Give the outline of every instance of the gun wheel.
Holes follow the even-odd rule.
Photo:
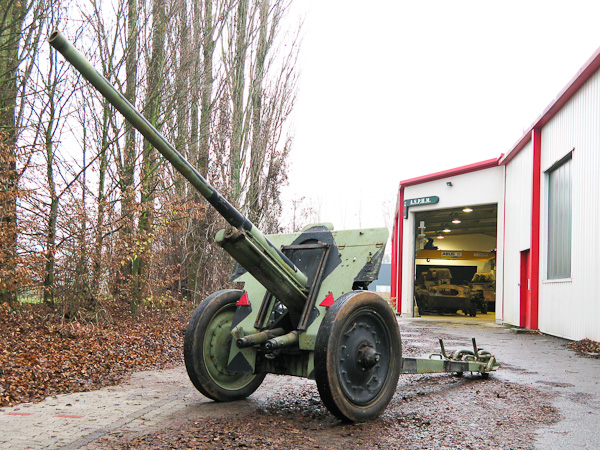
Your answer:
[[[266,374],[233,373],[227,370],[227,366],[232,339],[230,331],[236,308],[236,303],[241,297],[243,292],[238,290],[223,290],[212,294],[200,303],[194,312],[187,327],[184,342],[184,359],[187,372],[194,386],[204,395],[216,401],[232,401],[245,398],[252,394],[260,385]]]
[[[331,307],[325,316],[318,332],[315,349],[315,376],[319,392],[326,407],[336,416],[346,422],[361,422],[370,420],[380,415],[392,398],[397,386],[401,364],[401,341],[397,322],[394,314],[388,304],[376,294],[365,291],[357,291],[342,295]]]

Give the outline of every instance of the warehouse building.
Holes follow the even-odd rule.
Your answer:
[[[392,239],[391,300],[398,313],[408,317],[426,313],[493,316],[496,322],[515,325],[574,340],[586,338],[600,340],[600,48],[507,153],[497,158],[400,182]],[[470,297],[472,305],[477,300],[477,311],[461,305],[462,297]]]

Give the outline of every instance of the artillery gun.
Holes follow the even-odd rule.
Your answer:
[[[451,372],[478,372],[485,375],[498,367],[493,356],[474,346],[474,350],[446,354],[443,348],[437,359],[402,358],[400,334],[396,318],[388,303],[376,294],[365,289],[377,278],[388,236],[387,229],[335,231],[330,224],[319,224],[307,227],[299,233],[265,236],[210,185],[177,151],[67,40],[58,30],[50,35],[49,42],[188,180],[231,225],[217,234],[215,240],[238,262],[231,279],[244,283],[244,290],[225,289],[214,293],[200,303],[190,319],[184,339],[184,360],[189,377],[199,392],[216,401],[232,401],[248,397],[260,386],[267,373],[285,374],[315,379],[322,401],[331,412],[344,421],[357,422],[373,419],[385,409],[394,394],[400,373]]]

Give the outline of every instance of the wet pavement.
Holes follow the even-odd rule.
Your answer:
[[[0,409],[0,449],[98,449],[98,439],[104,437],[116,438],[128,433],[142,433],[156,430],[178,421],[183,421],[205,417],[228,417],[245,415],[268,403],[270,399],[287,391],[293,386],[315,383],[310,380],[281,376],[269,375],[261,387],[247,400],[231,403],[215,403],[202,396],[192,386],[182,366],[170,370],[136,373],[127,383],[90,392],[56,396],[36,404],[25,404]],[[468,337],[475,337],[479,346],[494,354],[503,367],[491,376],[500,380],[533,387],[553,396],[552,405],[559,410],[560,419],[557,423],[537,430],[534,446],[540,449],[600,449],[600,360],[582,357],[564,346],[567,341],[549,336],[529,333],[515,333],[510,328],[494,324],[492,313],[485,317],[470,318],[454,316],[399,319],[403,338],[412,348],[431,348],[435,339],[420,336],[444,336],[449,350],[468,341]]]
[[[497,325],[488,319],[472,318],[427,317],[418,319],[401,319],[405,326],[416,331],[423,325],[430,329],[439,329],[440,333],[461,337],[475,337],[479,346],[491,352],[503,366],[492,377],[552,392],[555,396],[552,405],[559,410],[561,420],[553,426],[538,429],[535,446],[541,450],[588,449],[600,450],[600,360],[581,356],[564,346],[571,341],[551,336],[527,332],[523,333],[520,329]]]

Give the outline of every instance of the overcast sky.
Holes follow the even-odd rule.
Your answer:
[[[497,157],[508,151],[600,45],[600,1],[459,1],[455,0],[411,1],[296,0],[292,17],[305,17],[302,49],[299,65],[301,76],[298,101],[292,121],[295,135],[286,199],[304,197],[319,211],[321,220],[333,222],[337,229],[390,225],[399,181],[417,176]]]

